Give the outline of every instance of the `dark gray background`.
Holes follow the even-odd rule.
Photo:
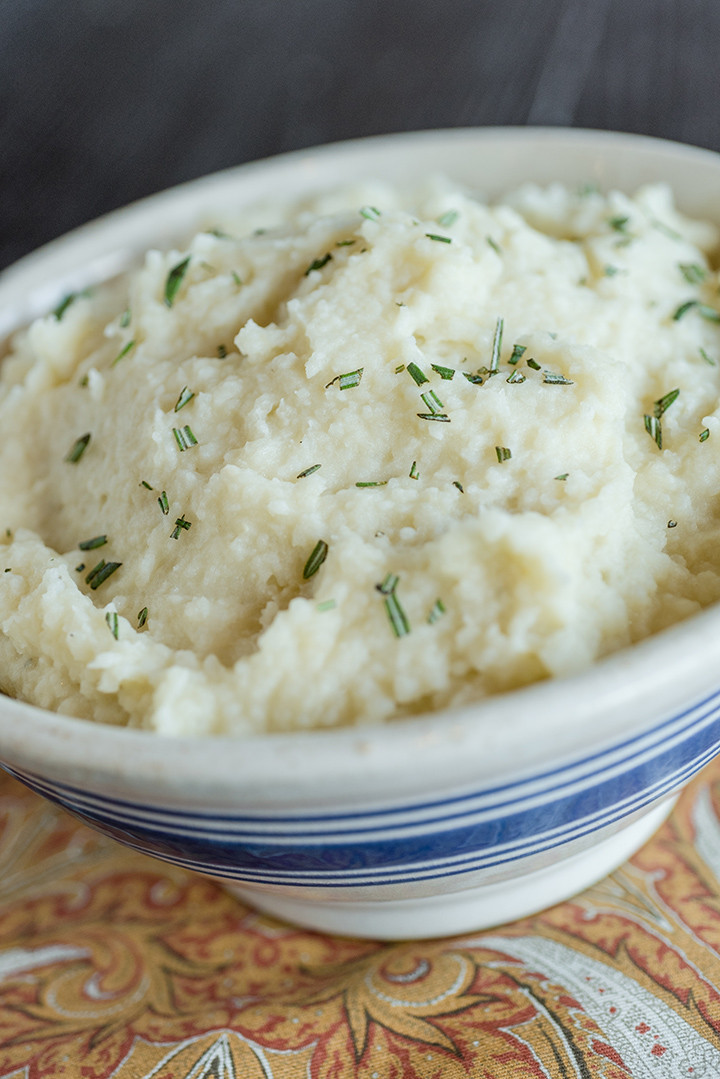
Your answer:
[[[720,150],[720,0],[375,0],[0,0],[0,267],[67,229],[138,197],[226,166],[322,142],[397,130],[469,125],[552,124],[623,130],[661,136]]]

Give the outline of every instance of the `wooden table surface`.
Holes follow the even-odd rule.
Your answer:
[[[86,220],[146,194],[229,165],[327,141],[398,130],[470,125],[547,124],[623,130],[665,137],[720,150],[719,76],[720,4],[717,0],[290,0],[38,0],[4,0],[0,8],[0,267]]]

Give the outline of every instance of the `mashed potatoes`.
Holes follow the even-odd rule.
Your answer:
[[[381,721],[474,700],[543,678],[567,674],[691,614],[720,596],[720,296],[708,258],[718,239],[712,226],[679,217],[665,188],[644,189],[635,197],[529,187],[491,208],[441,182],[409,195],[377,187],[368,206],[347,193],[289,212],[281,226],[235,238],[218,229],[199,234],[185,251],[151,252],[120,298],[112,290],[75,298],[19,336],[0,371],[0,682],[5,692],[64,713],[173,734],[250,733]]]

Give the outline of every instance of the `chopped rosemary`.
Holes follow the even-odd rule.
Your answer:
[[[453,480],[453,485],[458,489],[460,493],[464,493],[464,488],[462,484],[458,481],[456,479],[454,482]]]
[[[172,307],[190,261],[190,256],[188,256],[173,267],[168,274],[166,279],[164,293],[164,301],[167,307]]]
[[[421,398],[430,412],[436,414],[441,413],[444,407],[442,402],[433,390],[430,390],[421,394]]]
[[[700,265],[696,263],[678,263],[678,268],[687,282],[690,284],[700,284],[706,279],[707,271]]]
[[[486,241],[491,248],[500,256],[502,253],[501,247],[499,245],[490,235],[486,236]]]
[[[364,206],[359,210],[360,215],[368,220],[375,221],[381,216],[381,212],[376,207],[370,206]]]
[[[137,616],[138,624],[138,628],[143,628],[147,622],[148,616],[148,607],[144,606]]]
[[[386,485],[390,481],[386,480],[381,481],[359,481],[354,484],[358,488],[363,488],[378,487]]]
[[[182,429],[172,428],[172,431],[180,451],[182,452],[198,444],[197,440],[189,426],[185,425]]]
[[[326,600],[320,602],[316,604],[316,609],[320,612],[325,612],[334,609],[337,605],[335,599],[331,599]]]
[[[512,373],[507,379],[506,381],[511,384],[518,384],[522,383],[526,381],[526,377],[519,369],[515,369]]]
[[[108,611],[105,616],[106,622],[115,640],[119,640],[119,628],[118,615],[116,611]]]
[[[439,597],[435,602],[428,615],[427,620],[428,624],[433,624],[439,620],[439,618],[447,611],[441,599]]]
[[[442,214],[436,219],[437,223],[443,227],[451,227],[459,217],[459,212],[454,209],[450,209]]]
[[[694,300],[689,300],[680,305],[675,311],[672,317],[674,321],[679,321],[689,310],[698,305],[699,301],[692,299]]]
[[[569,473],[565,472],[567,473],[560,474],[555,476],[554,479],[558,481],[564,481],[568,479]]]
[[[558,385],[574,385],[573,381],[560,374],[548,371],[543,371],[543,382],[547,384]]]
[[[190,402],[194,398],[195,394],[194,392],[189,390],[186,385],[182,390],[174,407],[174,412],[178,412]]]
[[[315,259],[307,268],[304,273],[304,276],[308,276],[311,272],[321,270],[332,258],[332,254],[328,251],[325,255]]]
[[[431,364],[431,368],[444,380],[452,380],[456,370],[436,364]]]
[[[708,428],[706,428],[699,434],[699,441],[702,443],[706,441],[709,438],[710,432]]]
[[[316,464],[309,467],[297,475],[296,479],[304,478],[312,474],[321,468],[321,464]]]
[[[498,316],[493,338],[491,360],[489,372],[491,375],[497,373],[499,366],[504,325],[504,319]]]
[[[140,486],[141,486],[148,490],[153,490],[153,488],[147,481],[144,480],[140,481]]]
[[[522,357],[528,347],[526,346],[514,343],[511,355],[508,360],[508,363],[512,365],[516,365]]]
[[[645,429],[655,442],[658,448],[662,450],[662,431],[660,419],[656,415],[651,416],[645,413],[644,418],[644,423]]]
[[[664,413],[674,402],[678,397],[680,392],[679,387],[670,391],[654,403],[654,416],[659,419]]]
[[[106,544],[107,542],[107,536],[103,534],[84,541],[79,542],[77,546],[79,550],[90,550],[98,548]]]
[[[158,499],[158,503],[163,514],[163,515],[167,515],[169,511],[169,503],[167,495],[164,489]]]
[[[526,360],[526,365],[534,370],[541,371],[541,366],[534,358],[530,358]]]
[[[325,386],[326,389],[338,382],[340,390],[357,387],[360,383],[363,375],[364,367],[355,371],[336,376]]]
[[[388,595],[393,593],[399,581],[398,575],[388,572],[383,581],[375,586],[377,591],[384,595]]]
[[[174,528],[171,534],[171,538],[178,539],[182,530],[186,531],[190,529],[192,525],[192,522],[186,520],[183,513],[181,517],[176,519]]]
[[[483,377],[479,374],[475,374],[466,372],[462,372],[463,376],[466,380],[472,384],[477,385],[483,384]]]
[[[509,448],[501,446],[496,446],[495,449],[498,462],[501,463],[511,458],[512,456],[511,450]]]
[[[115,366],[120,360],[126,356],[135,345],[135,340],[130,340],[122,349],[115,358],[110,366]]]
[[[351,239],[347,239],[340,241],[336,241],[335,246],[337,247],[352,246],[358,241],[355,237]]]
[[[425,233],[425,236],[431,240],[448,244],[452,243],[452,239],[449,237],[433,233]]]
[[[409,474],[409,478],[411,478],[415,480],[419,479],[419,472],[417,468],[417,462],[413,461]]]
[[[701,347],[699,350],[702,357],[705,362],[712,366],[717,366],[717,361],[708,354],[705,349]]]
[[[720,322],[720,312],[708,305],[694,299],[687,301],[679,306],[673,314],[673,320],[678,321],[691,309],[696,308],[698,313],[706,320],[714,322]]]
[[[52,312],[56,320],[60,321],[68,308],[78,297],[79,293],[75,292],[71,292],[64,297],[63,299]]]
[[[303,578],[307,580],[317,572],[326,559],[328,552],[328,544],[322,540],[318,540],[313,550],[307,560],[303,572]]]
[[[407,366],[406,369],[418,386],[430,381],[418,365],[411,361]]]
[[[95,590],[109,578],[122,564],[118,562],[106,562],[102,559],[88,574],[84,580],[90,585],[91,589]]]
[[[451,422],[450,417],[445,414],[425,413],[418,413],[417,416],[422,419],[429,421],[444,422]]]
[[[77,439],[66,456],[65,461],[73,463],[77,463],[83,455],[90,441],[91,437],[90,433],[87,433]]]
[[[394,590],[384,598],[384,604],[394,633],[397,639],[410,633],[410,626],[406,615],[398,599]]]
[[[75,572],[82,572],[86,567],[84,562],[80,562],[75,568]]]

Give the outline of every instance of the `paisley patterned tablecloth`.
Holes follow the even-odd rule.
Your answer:
[[[0,1079],[346,1079],[526,1079],[717,1079],[720,1075],[720,760],[695,780],[655,839],[618,871],[580,896],[531,918],[492,930],[428,942],[389,944],[328,937],[290,927],[253,911],[210,882],[113,844],[5,777],[0,778]]]

